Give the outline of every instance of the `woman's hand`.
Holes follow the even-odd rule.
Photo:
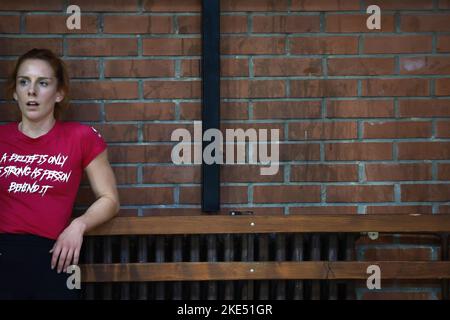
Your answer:
[[[70,225],[61,233],[50,252],[53,253],[51,261],[51,268],[53,269],[58,265],[57,272],[60,273],[63,269],[65,273],[66,272],[68,265],[77,265],[83,240],[83,237],[86,227],[84,223],[76,219],[74,219]]]

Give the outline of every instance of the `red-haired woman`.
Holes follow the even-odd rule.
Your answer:
[[[79,299],[79,291],[67,285],[70,274],[65,272],[69,266],[78,264],[84,234],[115,216],[119,209],[119,201],[115,178],[107,157],[107,147],[101,135],[92,127],[76,122],[64,122],[59,119],[69,99],[69,79],[64,62],[51,51],[44,49],[32,49],[20,57],[7,84],[7,90],[17,103],[21,113],[21,121],[0,126],[0,299]],[[83,171],[87,174],[97,200],[84,213],[71,221],[71,214]]]

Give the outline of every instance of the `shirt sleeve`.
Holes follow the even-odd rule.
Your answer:
[[[82,166],[84,170],[90,163],[94,159],[102,152],[108,147],[100,133],[94,128],[90,126],[83,125],[81,147],[82,145]]]

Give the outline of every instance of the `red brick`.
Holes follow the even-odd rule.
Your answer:
[[[321,101],[262,101],[260,102],[253,102],[253,117],[256,119],[284,119],[307,118],[321,118]]]
[[[72,103],[68,109],[64,113],[64,119],[74,121],[100,121],[102,117],[101,116],[101,108],[100,104],[90,103]]]
[[[450,121],[448,120],[444,121],[437,121],[436,126],[436,130],[437,132],[436,137],[441,138],[450,138]]]
[[[450,9],[450,1],[448,0],[439,0],[439,5],[437,6],[441,9]]]
[[[325,144],[325,160],[392,160],[393,158],[392,143],[379,143],[357,142],[351,143],[329,143]]]
[[[382,10],[412,10],[416,9],[420,10],[433,9],[433,0],[371,0],[369,5],[378,5]]]
[[[48,0],[44,2],[37,2],[34,0],[23,0],[19,1],[15,0],[2,0],[0,3],[0,10],[5,11],[62,11],[64,4],[59,0]]]
[[[249,68],[248,61],[247,59],[238,59],[232,58],[234,59],[221,59],[221,63],[220,68],[221,76],[229,77],[236,76],[248,76],[249,72]]]
[[[356,100],[327,100],[327,118],[367,118],[390,117],[394,117],[394,105],[392,100],[363,100],[360,99]]]
[[[358,38],[350,36],[334,36],[332,37],[300,37],[290,38],[290,53],[293,54],[358,54]]]
[[[408,57],[400,59],[400,74],[440,74],[445,75],[450,74],[450,57],[438,57],[425,56],[421,57]]]
[[[249,72],[248,59],[236,59],[221,59],[221,64],[220,68],[221,76],[227,77],[240,76],[248,76]],[[200,77],[200,60],[194,59],[190,59],[188,60],[181,60],[181,77]]]
[[[432,37],[425,35],[402,35],[388,36],[365,36],[364,41],[364,48],[363,52],[367,54],[400,53],[424,53],[431,52],[432,48]]]
[[[260,37],[238,36],[221,36],[221,46],[220,50],[221,54],[283,54],[285,51],[285,37]]]
[[[450,180],[450,164],[446,164],[440,163],[442,164],[438,164],[438,180]]]
[[[242,33],[247,32],[247,16],[223,16],[223,14],[220,18],[220,33]],[[201,16],[177,16],[178,25],[178,29],[180,34],[196,33],[201,33]]]
[[[173,203],[173,189],[168,187],[133,187],[123,188],[118,188],[120,201],[122,205],[137,205],[160,204],[169,204]],[[86,205],[90,204],[96,200],[91,188],[80,188],[75,202],[79,205]]]
[[[320,32],[320,19],[319,15],[275,15],[271,16],[253,16],[253,33],[290,33],[313,32]]]
[[[439,96],[445,96],[450,95],[450,78],[445,78],[441,79],[436,79],[435,82],[435,94]]]
[[[418,180],[432,180],[431,164],[420,163],[418,164],[403,164],[398,163],[392,164],[375,164],[367,163],[365,166],[365,173],[367,181],[395,181]]]
[[[143,40],[143,55],[149,55],[151,56],[156,55],[169,56],[174,55],[176,56],[181,55],[185,56],[194,55],[201,55],[201,38],[147,38]]]
[[[280,166],[277,173],[273,175],[261,175],[261,168],[267,168],[268,166],[260,165],[221,165],[220,170],[221,182],[234,182],[238,183],[251,182],[283,182],[283,168],[284,167]]]
[[[67,49],[68,55],[73,56],[132,56],[137,55],[137,39],[125,38],[104,39],[96,38],[71,38],[67,40]]]
[[[243,2],[239,0],[220,0],[220,11],[247,11],[251,12],[256,11],[266,11],[270,12],[275,11],[288,11],[288,0],[247,0]]]
[[[297,75],[299,76],[306,75],[304,76],[318,75],[322,75],[321,59],[301,58],[263,58],[259,59],[254,59],[254,76],[293,76]]]
[[[371,32],[369,33],[378,32],[394,32],[394,16],[391,14],[387,14],[385,13],[381,15],[381,29],[369,29],[367,26],[367,20],[370,15],[364,14],[328,14],[326,17],[326,32],[341,32],[345,33],[356,32]]]
[[[200,81],[145,81],[143,86],[144,94],[144,98],[149,99],[165,99],[186,98],[197,99],[201,97],[201,88]]]
[[[171,165],[169,166],[147,166],[143,167],[143,183],[151,183],[149,184],[158,183],[201,183],[201,166],[187,166]]]
[[[145,16],[141,15],[137,16],[135,15],[131,16],[123,15],[104,15],[104,26],[103,33],[112,33],[119,34],[123,33],[130,34],[135,33],[150,34],[171,33],[173,32],[172,23],[172,16]]]
[[[21,119],[21,114],[18,107],[16,103],[6,102],[0,102],[0,119],[2,119],[2,121],[15,121],[19,122]],[[0,93],[2,92],[1,90]]]
[[[234,130],[241,129],[245,131],[249,129],[254,129],[258,131],[262,129],[267,129],[268,136],[267,139],[270,140],[270,131],[271,129],[275,129],[279,130],[279,138],[280,140],[284,140],[284,124],[276,123],[260,123],[262,122],[254,123],[230,123],[226,122],[228,123],[221,123],[220,128],[221,130],[224,134],[224,139],[225,137],[226,129],[229,129]]]
[[[308,164],[306,165],[291,165],[291,174],[290,181],[324,182],[358,181],[358,165],[349,165],[345,164],[341,165],[313,164]]]
[[[327,186],[327,197],[326,201],[331,203],[332,202],[383,202],[394,201],[394,186],[382,185],[373,186],[359,185],[355,186]]]
[[[366,213],[369,214],[432,214],[432,206],[428,205],[419,205],[415,206],[413,205],[409,206],[405,205],[393,205],[385,206],[367,206]]]
[[[280,143],[279,147],[279,151],[280,161],[289,161],[300,160],[304,161],[309,160],[320,160],[320,144],[316,143],[300,143],[302,144],[294,143],[296,144],[288,143]]]
[[[138,142],[138,130],[137,125],[133,124],[103,124],[101,125],[96,125],[94,126],[102,135],[104,139],[108,142]]]
[[[388,122],[363,122],[363,138],[373,139],[374,138],[386,139],[417,138],[430,138],[432,126],[431,122],[425,121],[400,121],[402,122],[394,121]]]
[[[222,186],[220,192],[220,197],[221,203],[237,203],[248,203],[247,190],[247,186]],[[199,204],[201,201],[201,191],[200,187],[180,187],[179,202],[182,204]]]
[[[186,124],[166,123],[160,124],[162,123],[154,123],[152,124],[148,124],[144,125],[143,132],[143,137],[144,141],[171,141],[171,135],[174,130],[179,129],[188,129],[193,137],[193,128],[194,130],[193,124]]]
[[[116,167],[116,166],[111,168],[113,169],[117,182],[117,184],[136,184],[137,182],[137,167],[132,167],[126,166]]]
[[[69,60],[65,60],[70,78],[99,78],[99,68],[97,60],[87,60],[71,59]]]
[[[275,185],[269,186],[254,186],[253,195],[253,203],[269,203],[312,202],[320,202],[320,186],[297,186]]]
[[[353,96],[357,96],[357,80],[345,80],[341,79],[337,80],[324,80],[290,80],[291,88],[291,97],[330,97]]]
[[[347,139],[356,139],[358,135],[357,132],[357,122],[302,122],[298,123],[290,122],[289,125],[289,140],[324,140]]]
[[[440,35],[442,36],[438,36],[437,45],[437,49],[436,47],[437,52],[450,52],[450,35]]]
[[[411,201],[448,201],[450,198],[450,184],[410,184],[406,185],[401,185],[401,200],[406,202]]]
[[[176,17],[178,26],[178,30],[180,34],[197,34],[201,33],[201,17],[200,15],[197,15],[193,16],[180,16]],[[223,32],[222,29],[221,32]]]
[[[170,60],[107,60],[104,62],[105,68],[105,77],[173,77],[175,74],[175,70],[174,61]]]
[[[401,28],[402,32],[446,32],[450,31],[450,23],[449,25],[450,14],[440,14],[432,13],[434,14],[420,15],[407,15],[405,14],[401,16]]]
[[[338,58],[334,59],[328,59],[328,75],[373,75],[387,75],[395,73],[395,63],[394,58]]]
[[[163,204],[165,205],[174,203],[173,192],[173,187],[132,187],[128,188],[118,188],[121,205],[140,205],[159,204]]]
[[[247,32],[247,16],[236,16],[222,15],[220,18],[220,29],[221,33],[242,33]],[[201,33],[201,18],[199,14],[195,16],[181,16],[177,17],[178,29],[180,34],[197,34]]]
[[[201,0],[167,0],[163,1],[155,0],[144,0],[143,7],[145,11],[154,12],[197,12],[201,11]]]
[[[362,80],[362,95],[365,96],[425,96],[430,94],[429,86],[429,79],[409,78],[407,79],[366,79]]]
[[[0,78],[6,78],[10,76],[10,75],[14,70],[14,69],[16,62],[15,60],[0,60]]]
[[[0,22],[0,33],[20,33],[20,16],[18,15],[12,15],[8,16],[6,15],[2,15]]]
[[[410,99],[403,99],[399,101],[399,113],[400,117],[446,117],[450,116],[450,99],[416,99],[418,100]]]
[[[174,119],[175,115],[175,107],[173,103],[159,103],[117,103],[105,104],[105,117],[106,121],[128,121],[151,120],[170,120]]]
[[[30,50],[34,48],[46,48],[54,52],[58,56],[62,55],[62,39],[48,38],[0,38],[0,55],[6,56],[17,55],[21,55]]]
[[[112,2],[109,0],[101,0],[97,1],[85,0],[77,0],[76,5],[79,6],[82,12],[90,11],[109,12],[109,11],[114,12],[135,12],[139,11],[138,4],[139,0],[115,0]]]
[[[336,11],[341,10],[345,11],[350,10],[360,10],[360,6],[359,1],[355,0],[342,1],[328,0],[314,1],[316,0],[292,0],[291,9],[293,11]]]
[[[138,83],[134,81],[86,81],[80,82],[72,82],[71,87],[71,97],[74,99],[134,99],[138,98]]]
[[[113,166],[112,169],[113,171],[118,185],[125,184],[133,184],[137,183],[137,167],[121,166]],[[81,185],[89,185],[89,181],[86,174],[84,173],[81,181]]]
[[[90,15],[83,15],[81,29],[68,29],[66,23],[67,19],[67,15],[26,15],[25,18],[25,27],[26,33],[30,33],[61,34],[65,34],[76,33],[74,34],[87,33],[92,34],[97,32],[97,17]]]
[[[248,107],[247,103],[235,102],[222,102],[220,108],[221,119],[226,120],[234,120],[239,119],[243,120],[248,119]],[[180,103],[180,120],[201,120],[201,103]]]
[[[282,80],[222,80],[220,84],[221,97],[226,98],[266,98],[285,97],[285,82]]]
[[[236,16],[222,15],[220,18],[220,32],[223,33],[244,33],[248,31],[247,28],[247,16]]]
[[[109,151],[109,156],[111,163],[169,163],[173,164],[171,158],[172,145],[142,145],[130,144],[128,145],[113,145],[108,147]]]
[[[348,214],[357,214],[357,206],[334,206],[328,205],[330,206],[313,206],[293,207],[289,207],[289,215],[304,214],[341,214],[339,215]]]
[[[426,160],[439,159],[446,160],[450,158],[450,142],[433,142],[402,142],[398,143],[398,160]]]

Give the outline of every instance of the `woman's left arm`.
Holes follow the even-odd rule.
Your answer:
[[[84,214],[74,219],[66,229],[61,233],[50,252],[53,253],[51,263],[52,270],[56,265],[59,274],[63,269],[65,273],[68,266],[73,264],[77,266],[84,234],[114,217],[118,213],[120,205],[119,200],[115,177],[107,156],[107,151],[106,149],[93,160],[90,163],[85,169],[90,182],[91,187],[97,199],[87,210]]]

